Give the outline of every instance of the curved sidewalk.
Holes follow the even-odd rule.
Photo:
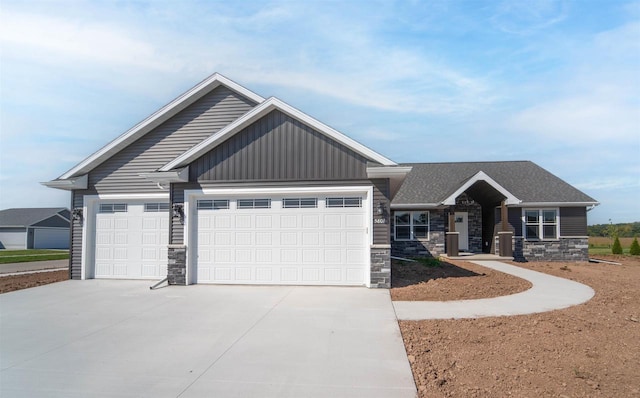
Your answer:
[[[583,284],[566,279],[526,269],[496,261],[472,261],[473,263],[527,280],[533,284],[531,288],[523,292],[506,296],[483,299],[447,301],[392,301],[399,320],[456,319],[530,314],[543,312],[565,308],[586,302],[596,294],[592,288]]]

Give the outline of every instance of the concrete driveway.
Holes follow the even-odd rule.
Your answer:
[[[210,286],[171,287],[149,291],[150,282],[89,280],[64,282],[0,295],[0,396],[13,397],[377,397],[416,397],[415,387],[388,291],[361,288]]]

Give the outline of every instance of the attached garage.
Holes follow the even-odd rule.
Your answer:
[[[33,247],[35,249],[68,249],[69,245],[69,228],[34,228]]]
[[[193,194],[190,201],[194,222],[191,228],[192,274],[189,279],[193,283],[232,284],[355,285],[365,285],[368,280],[370,235],[369,214],[371,192],[361,191],[306,191],[282,193],[259,192],[239,195],[228,192],[213,194]]]
[[[93,215],[89,223],[90,233],[95,239],[95,249],[88,248],[91,258],[87,265],[89,277],[112,279],[161,279],[166,276],[167,268],[167,251],[169,223],[170,216],[168,202],[153,199],[142,201],[120,201],[100,200],[94,201],[91,211]]]

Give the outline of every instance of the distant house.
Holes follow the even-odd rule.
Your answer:
[[[316,119],[274,97],[265,98],[215,73],[102,148],[45,186],[71,191],[73,207],[71,266],[72,279],[168,279],[170,284],[246,284],[357,285],[390,288],[391,256],[456,256],[474,254],[501,259],[579,261],[588,260],[587,212],[599,202],[530,161],[399,164],[357,142]]]
[[[65,208],[13,208],[0,211],[0,249],[68,249],[70,240],[69,230],[70,226],[70,211]]]

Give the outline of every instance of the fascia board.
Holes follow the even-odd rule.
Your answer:
[[[41,184],[50,188],[66,190],[87,189],[88,185],[88,173],[80,176],[67,179],[58,179],[46,182],[41,182]]]
[[[370,178],[383,178],[404,177],[412,170],[412,166],[390,166],[386,167],[366,167],[367,176]]]
[[[249,111],[244,115],[237,119],[215,134],[195,146],[164,166],[159,169],[159,171],[168,171],[174,168],[190,163],[208,151],[214,148],[219,144],[275,109],[279,110],[293,118],[298,120],[331,138],[341,143],[367,158],[378,162],[387,166],[396,166],[396,163],[346,136],[306,114],[274,97],[271,97]]]
[[[167,183],[188,182],[189,176],[189,168],[188,166],[182,169],[173,171],[144,173],[139,174],[141,177],[157,183]]]
[[[258,103],[264,102],[264,98],[217,73],[215,73],[175,99],[127,131],[62,175],[58,179],[67,179],[79,173],[88,172],[94,167],[110,157],[134,141],[144,135],[222,84],[232,90]]]
[[[414,203],[410,204],[402,204],[400,203],[396,204],[392,203],[390,207],[393,209],[432,209],[444,208],[445,207],[440,204],[436,203],[426,203],[418,204]]]
[[[601,202],[594,201],[592,202],[522,202],[517,205],[519,206],[511,206],[514,207],[577,207],[598,206]]]
[[[447,205],[455,205],[456,198],[462,194],[467,189],[475,183],[479,181],[485,181],[504,196],[506,197],[506,205],[516,205],[521,203],[523,201],[520,200],[499,184],[489,176],[485,173],[483,171],[479,171],[464,184],[442,202],[442,204]]]

